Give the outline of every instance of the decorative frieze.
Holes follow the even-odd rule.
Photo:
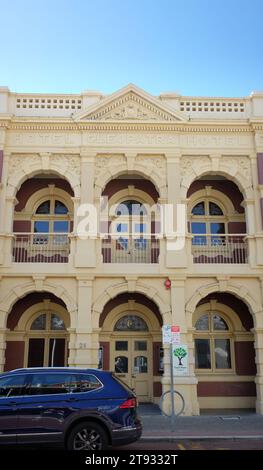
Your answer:
[[[110,171],[113,167],[126,165],[126,157],[123,155],[98,155],[95,161],[95,177],[98,178],[104,173],[108,170]]]
[[[211,164],[211,160],[209,156],[199,156],[201,157],[193,156],[185,156],[183,157],[182,157],[180,162],[181,170],[181,174],[182,178],[186,177],[192,173],[193,172],[195,173],[201,170],[199,169],[210,165]]]
[[[230,155],[232,156],[225,156],[221,157],[219,167],[223,168],[225,170],[223,171],[228,170],[229,174],[239,174],[246,180],[250,182],[252,177],[251,174],[251,166],[249,157],[245,156],[234,156]]]
[[[152,171],[156,171],[159,175],[161,177],[165,178],[166,171],[165,158],[162,156],[158,156],[138,155],[135,160],[135,167],[137,168],[139,167],[137,165],[141,166],[145,168],[145,172],[150,174]]]

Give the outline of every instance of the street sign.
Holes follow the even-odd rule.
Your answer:
[[[171,327],[172,343],[175,344],[179,345],[181,343],[180,334],[180,327],[178,326],[173,326]]]
[[[163,339],[163,343],[165,343],[172,344],[170,343],[176,344],[180,344],[180,327],[175,325],[164,325],[162,328]]]
[[[189,368],[188,363],[189,365],[188,354],[188,346],[186,345],[173,345],[172,349],[173,349],[172,353],[173,361],[173,375],[176,376],[185,376],[189,374]]]
[[[168,343],[170,344],[172,341],[171,326],[169,325],[163,325],[162,330],[163,340],[163,344]]]

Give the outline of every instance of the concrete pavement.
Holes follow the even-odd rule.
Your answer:
[[[139,407],[139,413],[141,417],[143,425],[143,429],[142,440],[151,440],[195,439],[209,439],[213,438],[218,439],[263,439],[263,416],[250,411],[234,410],[227,410],[215,412],[215,415],[205,415],[189,417],[181,416],[175,419],[175,424],[174,431],[171,430],[171,422],[170,418],[162,415],[157,406],[143,405]]]

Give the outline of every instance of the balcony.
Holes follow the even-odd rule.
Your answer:
[[[222,235],[206,234],[194,234],[192,241],[192,246],[193,262],[203,264],[244,264],[248,263],[248,249],[246,237],[246,234],[226,234]]]
[[[12,252],[13,258],[13,262],[20,263],[67,263],[68,261],[70,248],[69,239],[69,233],[14,233],[13,247]]]
[[[138,263],[157,264],[159,261],[159,241],[141,238],[137,239],[128,239],[125,238],[121,239],[102,239],[102,249],[103,263]]]

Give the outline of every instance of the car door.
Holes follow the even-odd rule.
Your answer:
[[[24,389],[25,379],[25,375],[21,374],[12,375],[0,377],[0,443],[8,443],[12,444],[16,443],[17,435],[17,426],[18,420],[17,407],[17,403],[19,402]]]
[[[58,442],[62,439],[64,422],[73,411],[70,400],[70,388],[71,374],[62,372],[36,372],[29,375],[29,383],[27,389],[27,393],[17,406],[18,416],[18,424],[17,443],[26,442]]]

